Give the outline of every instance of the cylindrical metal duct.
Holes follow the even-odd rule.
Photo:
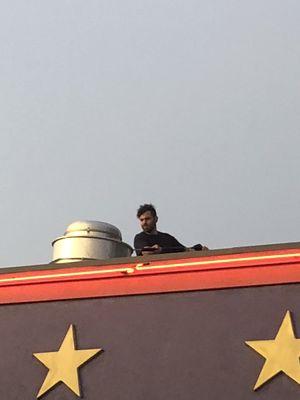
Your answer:
[[[68,226],[64,236],[59,237],[52,242],[53,250],[53,262],[59,263],[93,259],[91,260],[98,260],[119,257],[126,257],[132,255],[133,249],[129,245],[123,242],[120,230],[111,224],[97,221],[76,221]]]

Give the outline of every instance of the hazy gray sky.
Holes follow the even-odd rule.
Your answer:
[[[96,0],[34,0],[2,0],[0,4],[0,72],[1,202],[0,213],[2,233],[0,266],[46,263],[52,259],[51,241],[62,234],[69,223],[79,219],[92,219],[114,223],[122,232],[124,241],[132,244],[133,236],[139,230],[135,214],[139,203],[152,202],[158,207],[160,230],[170,232],[187,246],[199,242],[215,248],[295,241],[300,241],[299,227],[300,113],[300,0],[151,0]]]

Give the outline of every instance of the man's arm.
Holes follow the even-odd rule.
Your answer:
[[[171,248],[172,252],[176,252],[191,251],[200,251],[209,250],[208,247],[204,246],[201,244],[197,244],[191,247],[186,247],[181,244],[176,238],[170,235],[167,235],[170,237],[173,249]],[[171,249],[167,248],[162,250],[162,252],[171,252],[171,251],[166,251]]]
[[[136,252],[137,256],[143,255],[142,254],[142,253],[141,249],[145,246],[144,241],[140,235],[138,233],[134,238],[134,248]]]
[[[166,245],[162,246],[161,253],[168,253],[183,252],[187,250],[187,248],[179,242],[176,238],[169,234],[165,233],[164,236],[165,234]]]

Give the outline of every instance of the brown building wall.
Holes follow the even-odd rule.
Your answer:
[[[35,398],[48,370],[31,354],[58,350],[70,324],[75,324],[78,349],[101,347],[105,350],[80,369],[80,378],[83,398],[90,400],[208,400],[229,399],[233,400],[298,399],[300,395],[300,386],[284,374],[280,374],[254,392],[253,387],[264,362],[262,357],[245,345],[245,340],[261,340],[274,338],[287,310],[292,312],[296,337],[300,336],[300,317],[299,284],[282,285],[159,294],[142,295],[7,305],[0,306],[1,361],[0,366],[0,400],[30,400]],[[43,396],[45,400],[73,400],[77,397],[64,384],[60,384]]]

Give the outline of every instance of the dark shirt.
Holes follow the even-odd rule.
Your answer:
[[[141,232],[135,236],[134,241],[134,246],[137,255],[141,255],[143,251],[141,251],[144,247],[156,245],[156,244],[162,248],[162,253],[166,253],[181,252],[186,250],[185,246],[184,246],[174,237],[167,233],[159,232],[156,234],[148,234],[144,232]]]

